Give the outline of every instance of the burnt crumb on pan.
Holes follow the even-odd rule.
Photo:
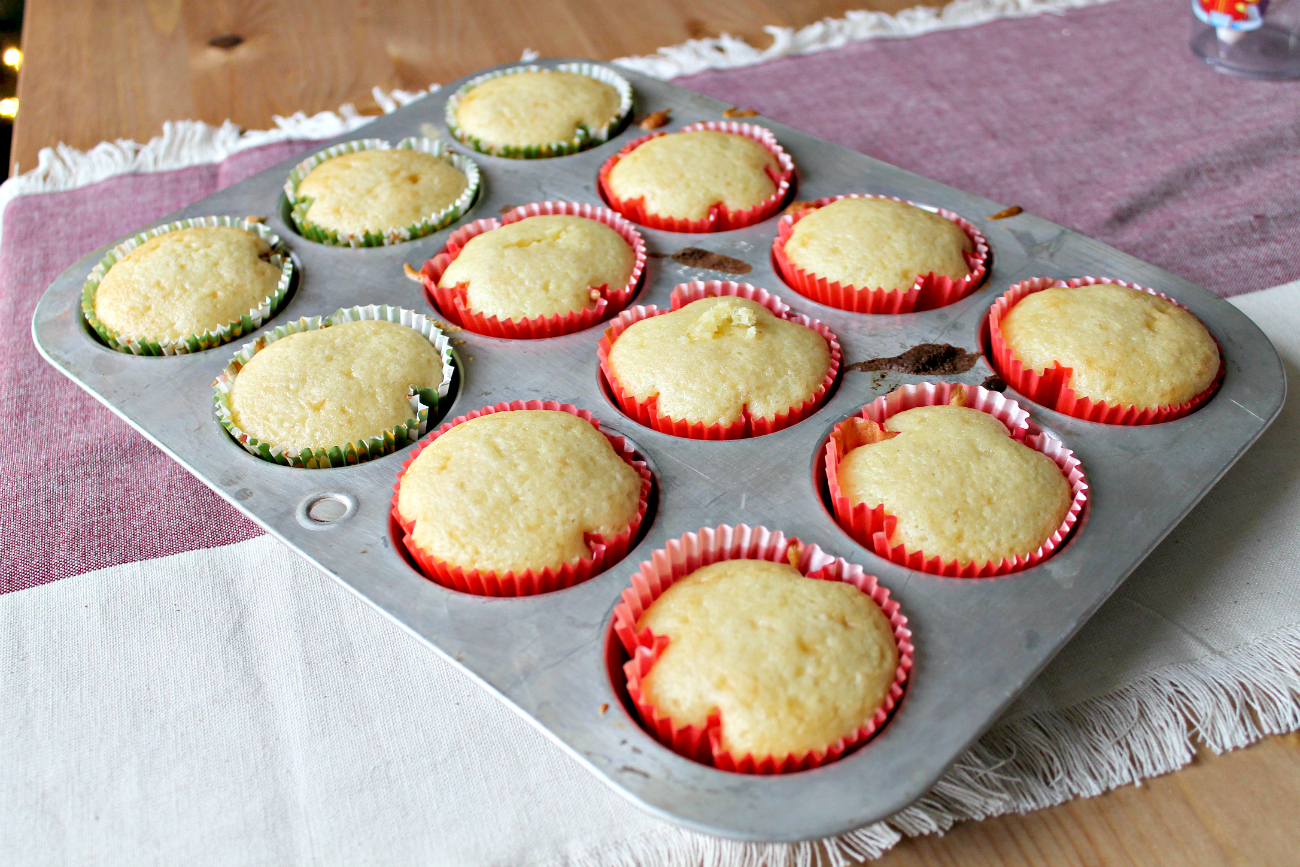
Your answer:
[[[957,374],[969,371],[979,359],[979,353],[970,352],[948,344],[925,343],[917,345],[896,356],[871,359],[849,365],[847,369],[861,372],[884,371],[920,375],[943,374]]]
[[[797,215],[807,211],[815,210],[817,207],[816,203],[812,201],[800,201],[796,200],[791,202],[783,211],[783,215]]]
[[[987,217],[991,220],[999,220],[1015,216],[1023,212],[1023,208],[1013,205]]]
[[[734,274],[748,274],[753,269],[749,264],[741,260],[715,252],[693,247],[688,247],[673,253],[670,257],[677,263],[689,267],[719,271]]]
[[[999,392],[1003,392],[1007,388],[1007,384],[998,374],[993,374],[988,377],[981,383],[981,387],[987,390]]]
[[[232,33],[228,33],[215,36],[208,40],[208,45],[217,48],[227,50],[233,49],[244,42],[243,37]]]
[[[518,206],[508,204],[501,207],[499,211],[500,214],[504,215],[518,207]]]
[[[737,118],[758,116],[758,112],[751,109],[744,109],[737,107],[731,107],[723,112],[723,117],[730,119]]]
[[[671,109],[664,109],[644,116],[637,119],[636,122],[640,128],[649,130],[657,129],[666,125],[670,122],[671,116]]]

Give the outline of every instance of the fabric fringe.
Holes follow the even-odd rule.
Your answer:
[[[238,151],[287,140],[324,140],[350,132],[374,119],[359,113],[352,103],[342,105],[337,112],[324,111],[311,116],[298,112],[288,117],[274,116],[275,129],[244,131],[228,120],[219,126],[191,120],[164,122],[162,134],[143,144],[124,139],[102,143],[84,152],[63,144],[39,150],[37,168],[9,179],[0,186],[0,234],[3,230],[3,213],[8,203],[17,196],[73,189],[89,185],[120,174],[162,172],[222,161]],[[438,88],[436,84],[425,91],[382,90],[376,86],[372,91],[373,97],[386,114]]]
[[[1300,625],[1294,625],[1224,654],[1155,671],[1109,694],[1087,700],[1068,709],[1013,718],[995,725],[923,798],[888,821],[908,836],[945,830],[959,821],[1041,809],[1078,797],[1089,797],[1179,769],[1195,758],[1197,742],[1218,753],[1244,747],[1264,737],[1300,730]]]
[[[945,832],[959,822],[1042,809],[1079,797],[1090,797],[1180,769],[1195,757],[1198,742],[1217,753],[1242,748],[1264,737],[1300,730],[1300,628],[1298,624],[1211,658],[1162,668],[1108,694],[1088,699],[1067,709],[1004,719],[987,732],[925,796],[889,819],[832,839],[794,844],[756,844],[723,839],[676,829],[633,838],[574,857],[537,863],[532,867],[625,867],[649,863],[686,867],[840,867],[879,857],[904,837]]]
[[[763,29],[774,39],[767,49],[756,49],[740,38],[725,34],[716,38],[694,39],[676,46],[661,49],[654,55],[616,59],[614,63],[654,77],[668,79],[712,69],[723,69],[752,65],[780,57],[825,51],[868,39],[908,37],[936,31],[970,27],[1003,18],[1031,17],[1046,13],[1062,14],[1068,10],[1106,3],[1112,0],[953,0],[942,7],[918,6],[893,14],[862,10],[848,11],[843,18],[828,18],[797,30],[787,27],[768,26]]]

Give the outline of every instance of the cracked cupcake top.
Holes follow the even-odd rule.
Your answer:
[[[737,296],[703,298],[672,312],[644,319],[631,325],[613,342],[608,355],[609,367],[621,387],[638,402],[657,397],[659,414],[694,423],[729,425],[740,419],[747,410],[753,418],[773,418],[808,401],[822,384],[831,364],[830,348],[824,338],[811,328],[775,316],[762,304]]]

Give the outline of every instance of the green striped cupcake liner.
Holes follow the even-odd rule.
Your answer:
[[[90,272],[83,286],[82,297],[82,311],[85,321],[106,344],[117,351],[144,356],[169,356],[201,351],[226,343],[258,329],[279,310],[287,295],[293,278],[294,266],[287,247],[280,238],[262,224],[227,216],[212,216],[183,220],[155,227],[118,244],[103,257]],[[101,283],[109,270],[143,243],[155,237],[185,228],[225,226],[240,228],[258,235],[269,243],[272,249],[269,261],[281,270],[281,275],[276,287],[258,306],[239,318],[221,326],[175,339],[157,340],[125,337],[100,320],[95,309],[95,297]]]
[[[543,67],[528,65],[490,72],[470,80],[449,97],[445,105],[445,119],[447,127],[455,138],[482,153],[514,159],[535,159],[570,155],[604,143],[619,130],[631,111],[633,98],[632,88],[628,81],[607,67],[591,63],[568,63],[555,66],[555,71],[569,72],[589,76],[612,86],[619,92],[620,104],[614,116],[603,127],[593,130],[582,124],[573,139],[540,145],[497,145],[486,142],[460,128],[457,116],[461,99],[471,90],[487,81],[507,75],[529,72],[546,71]]]
[[[316,242],[335,246],[372,247],[398,244],[431,234],[459,219],[470,209],[480,189],[480,173],[477,165],[469,158],[450,151],[441,141],[422,137],[407,137],[394,146],[382,139],[360,139],[334,146],[308,157],[292,169],[285,183],[284,191],[289,203],[291,220],[302,236]],[[386,150],[391,148],[421,151],[446,160],[465,175],[468,182],[466,188],[453,203],[415,223],[404,226],[356,233],[341,232],[320,226],[307,220],[306,214],[314,199],[298,195],[298,188],[303,179],[317,166],[334,157],[365,150]]]
[[[416,441],[427,432],[430,419],[437,417],[438,408],[448,395],[454,370],[452,350],[447,336],[437,328],[435,319],[407,309],[385,305],[368,305],[341,309],[327,317],[304,317],[277,327],[242,347],[213,383],[216,415],[220,423],[243,448],[255,456],[281,465],[314,469],[353,465],[389,454]],[[322,448],[298,448],[263,441],[240,429],[234,422],[230,405],[230,394],[238,374],[256,353],[278,340],[293,334],[325,328],[342,323],[368,320],[388,321],[415,329],[433,344],[442,359],[441,381],[435,385],[424,387],[411,386],[408,394],[412,416],[402,423],[366,439]]]

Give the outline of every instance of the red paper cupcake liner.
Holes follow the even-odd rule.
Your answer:
[[[1220,358],[1220,367],[1213,382],[1203,391],[1184,403],[1148,408],[1110,404],[1077,395],[1069,385],[1073,370],[1057,363],[1040,374],[1025,368],[1007,344],[1001,330],[1001,323],[1011,308],[1026,296],[1048,288],[1075,288],[1079,286],[1112,283],[1152,294],[1186,310],[1185,306],[1167,295],[1137,284],[1109,278],[1081,277],[1068,282],[1042,277],[1022,281],[1011,286],[991,307],[988,319],[989,339],[995,371],[1014,389],[1037,403],[1059,412],[1088,421],[1118,425],[1142,425],[1162,423],[1186,416],[1208,401],[1218,389],[1226,373],[1221,346],[1215,338]]]
[[[778,774],[810,769],[836,760],[868,739],[883,725],[901,697],[913,662],[912,634],[898,604],[874,576],[865,573],[861,567],[767,528],[743,525],[701,529],[668,542],[663,549],[656,550],[631,579],[631,586],[624,590],[614,610],[614,631],[630,658],[623,666],[628,693],[645,726],[659,741],[681,755],[724,770],[753,774]],[[847,736],[821,750],[778,756],[733,755],[721,747],[721,718],[716,710],[703,726],[680,725],[658,711],[644,696],[641,682],[668,645],[669,639],[635,627],[644,610],[676,581],[705,566],[730,559],[757,559],[793,565],[808,578],[843,581],[868,594],[890,620],[900,659],[888,695],[871,719]]]
[[[812,207],[796,213],[783,215],[778,223],[778,234],[772,244],[772,255],[778,271],[787,284],[806,297],[826,305],[858,313],[887,314],[907,313],[928,310],[950,305],[974,292],[986,276],[989,248],[987,241],[977,228],[956,213],[943,209],[936,209],[939,215],[957,224],[971,240],[975,248],[973,252],[962,253],[971,271],[967,276],[956,280],[932,273],[918,276],[913,286],[907,290],[856,287],[827,280],[797,266],[786,255],[785,246],[793,231],[794,224],[816,209],[845,198],[886,198],[930,210],[924,206],[896,197],[850,194],[819,199],[811,203]]]
[[[391,503],[391,518],[402,531],[401,540],[404,547],[424,575],[437,583],[473,595],[503,597],[536,595],[573,586],[595,576],[624,557],[635,539],[647,512],[653,478],[646,462],[636,459],[631,445],[622,436],[613,436],[601,431],[624,461],[636,470],[642,481],[637,512],[626,530],[610,538],[588,535],[585,540],[591,549],[591,556],[557,568],[505,572],[471,569],[450,564],[423,551],[414,544],[413,536],[414,524],[403,519],[398,508],[398,495],[402,478],[410,465],[426,447],[453,427],[479,417],[499,412],[522,410],[541,410],[562,411],[581,418],[600,431],[600,423],[588,412],[571,405],[550,401],[531,400],[501,403],[468,413],[444,424],[416,445],[398,474]]]
[[[960,564],[957,559],[947,560],[899,545],[890,546],[888,540],[898,521],[881,506],[854,505],[841,491],[837,477],[838,463],[853,446],[851,426],[855,419],[866,419],[881,425],[891,416],[912,408],[949,404],[958,385],[947,382],[907,385],[866,405],[858,415],[835,426],[823,447],[826,477],[836,520],[857,542],[880,556],[907,568],[953,578],[988,578],[1022,570],[1045,560],[1061,545],[1076,523],[1089,497],[1089,487],[1080,462],[1068,448],[1030,423],[1028,414],[1014,400],[979,386],[964,385],[967,406],[995,417],[1010,429],[1012,438],[1051,458],[1070,483],[1073,498],[1070,507],[1058,530],[1035,551],[994,562]]]
[[[590,328],[627,305],[635,293],[645,268],[646,252],[644,240],[634,226],[618,214],[606,208],[581,203],[549,201],[516,207],[499,220],[492,218],[481,219],[461,227],[450,235],[444,250],[423,264],[420,274],[427,298],[448,320],[466,329],[489,336],[508,339],[537,339],[563,335]],[[594,308],[569,313],[529,319],[503,319],[471,309],[467,301],[467,284],[458,284],[454,287],[441,288],[437,285],[443,274],[468,242],[476,236],[526,218],[541,215],[566,215],[595,220],[612,228],[631,245],[635,256],[634,268],[626,285],[615,289],[603,285],[591,288],[601,295]]]
[[[640,424],[679,437],[704,440],[727,440],[766,435],[794,425],[816,411],[826,398],[837,377],[842,358],[841,347],[835,335],[819,321],[791,312],[791,308],[774,295],[750,284],[727,281],[690,281],[676,286],[672,292],[670,311],[662,311],[653,306],[637,306],[621,313],[607,328],[598,345],[601,376],[623,412]],[[608,358],[612,345],[627,328],[639,321],[677,310],[697,300],[719,296],[736,296],[757,302],[779,317],[814,330],[827,341],[830,349],[830,365],[822,383],[814,393],[801,404],[771,418],[754,418],[746,408],[741,418],[729,425],[711,424],[674,419],[659,413],[657,396],[641,402],[625,391],[614,376]]]
[[[721,203],[713,205],[707,217],[695,220],[661,216],[646,212],[643,197],[629,200],[619,199],[609,187],[608,175],[619,160],[645,142],[670,133],[656,132],[635,139],[606,161],[598,172],[598,185],[602,196],[611,207],[636,223],[651,228],[682,233],[710,233],[742,228],[762,221],[772,216],[781,208],[793,184],[794,162],[781,147],[773,133],[761,126],[735,122],[700,122],[683,127],[680,132],[706,130],[743,135],[759,143],[777,158],[779,169],[768,168],[767,173],[777,188],[772,196],[757,205],[742,211],[733,211]]]

